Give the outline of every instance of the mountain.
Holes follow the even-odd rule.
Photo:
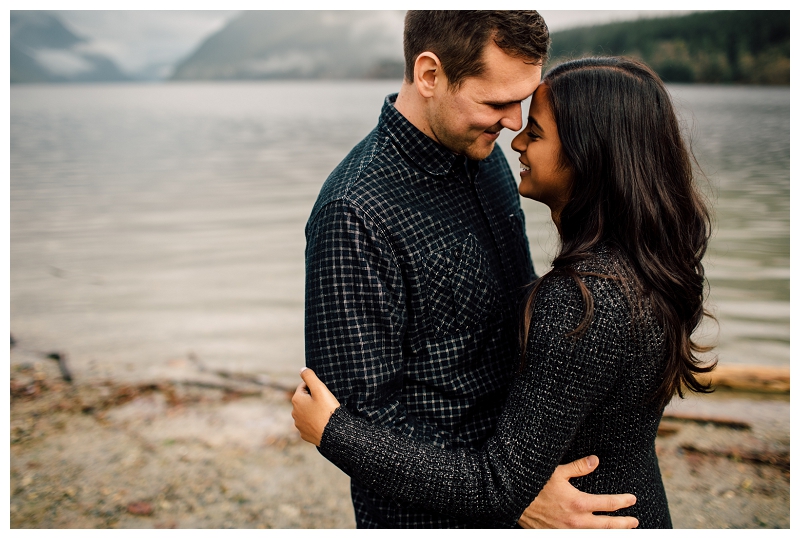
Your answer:
[[[65,26],[57,16],[45,11],[11,11],[10,22],[10,80],[12,84],[19,83],[120,81],[128,79],[111,59],[96,53],[80,50],[88,41],[84,38],[76,35]]]
[[[402,78],[403,70],[402,42],[403,12],[391,11],[245,11],[221,30],[204,41],[193,54],[176,66],[172,80],[310,78]]]
[[[790,19],[789,11],[746,11],[699,12],[681,16],[646,19],[565,30],[552,33],[551,64],[567,59],[593,55],[628,55],[643,59],[667,82],[681,82],[765,84],[789,84]]]

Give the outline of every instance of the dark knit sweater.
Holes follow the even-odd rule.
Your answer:
[[[324,455],[361,484],[405,504],[478,520],[493,519],[514,525],[551,476],[556,466],[594,453],[601,460],[597,471],[571,481],[580,490],[592,493],[634,493],[638,503],[613,514],[636,516],[642,528],[669,528],[671,521],[655,450],[655,438],[663,409],[648,400],[659,384],[665,358],[663,331],[646,305],[642,311],[633,311],[620,281],[594,276],[581,277],[594,298],[594,316],[587,330],[580,337],[566,336],[580,324],[585,309],[579,288],[570,276],[550,276],[542,283],[535,300],[524,368],[514,382],[494,436],[479,450],[446,450],[370,424],[341,408],[337,409],[324,431],[320,448]],[[604,274],[616,273],[618,258],[610,248],[601,248],[590,262],[584,262],[576,269]]]

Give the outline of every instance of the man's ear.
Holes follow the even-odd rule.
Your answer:
[[[425,98],[429,98],[433,96],[437,87],[446,87],[447,81],[443,71],[439,58],[433,52],[428,51],[420,53],[415,62],[414,71],[414,83],[420,95]]]

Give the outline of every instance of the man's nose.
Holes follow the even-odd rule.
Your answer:
[[[504,115],[500,122],[502,126],[513,131],[519,131],[522,127],[521,103],[517,103],[511,104],[504,108]]]

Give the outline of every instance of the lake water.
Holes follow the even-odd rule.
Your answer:
[[[265,374],[294,384],[303,361],[304,226],[322,182],[349,150],[374,127],[385,95],[397,90],[398,82],[284,82],[38,86],[11,86],[10,97],[10,327],[19,349],[30,352],[67,351],[76,375],[145,377],[191,353],[212,368]],[[706,262],[711,293],[708,304],[720,323],[704,331],[718,336],[720,361],[729,363],[789,365],[789,88],[670,86],[693,140],[694,151],[708,179],[704,184],[715,211],[716,230]],[[531,248],[538,273],[544,273],[554,252],[556,234],[545,206],[524,199]],[[499,140],[516,172],[518,166],[507,131]]]

